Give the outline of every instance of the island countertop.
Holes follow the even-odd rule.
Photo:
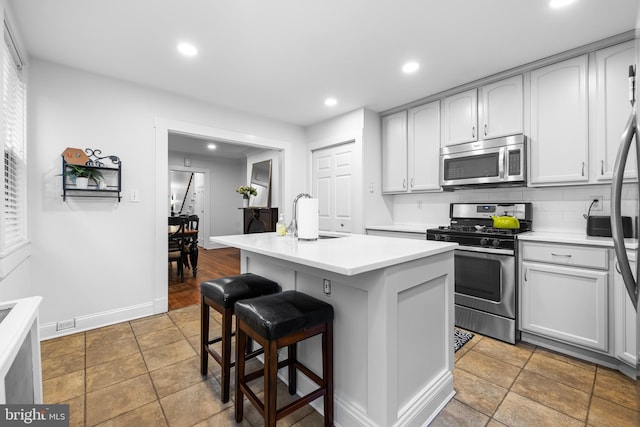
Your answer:
[[[321,269],[344,275],[351,276],[434,255],[455,249],[458,244],[422,240],[418,240],[355,234],[343,235],[336,237],[323,238],[313,241],[303,241],[287,236],[278,236],[274,233],[256,233],[248,234],[210,237],[211,241],[221,244],[282,259],[288,261]]]

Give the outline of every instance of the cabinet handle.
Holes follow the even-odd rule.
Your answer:
[[[414,178],[411,178],[410,183],[410,187],[413,188],[414,186]]]
[[[581,175],[584,176],[585,172],[584,167],[585,169],[585,162],[582,162],[582,168]]]
[[[475,126],[472,126],[472,137],[475,138]]]
[[[405,189],[406,189],[406,178],[404,179],[403,180],[402,188]]]
[[[619,263],[617,261],[615,264],[615,268],[618,273],[621,274],[622,274],[621,270],[620,269]]]
[[[563,254],[551,253],[552,256],[556,257],[560,257],[571,258],[572,256],[572,254]]]
[[[485,122],[484,127],[484,135],[487,136],[488,132],[488,126]]]
[[[601,175],[604,175],[604,160],[601,160]]]
[[[528,269],[525,269],[524,274],[524,280],[525,282],[528,281]]]

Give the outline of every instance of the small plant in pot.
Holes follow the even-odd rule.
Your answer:
[[[244,185],[246,186],[237,187],[236,192],[237,192],[243,195],[243,206],[247,208],[249,200],[250,195],[257,196],[257,189],[251,186]]]
[[[70,164],[66,175],[70,177],[72,183],[78,188],[88,188],[88,181],[91,180],[99,187],[104,178],[100,170],[79,165]]]

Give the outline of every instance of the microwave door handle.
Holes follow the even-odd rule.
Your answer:
[[[507,166],[506,161],[507,163],[507,157],[505,154],[506,149],[505,147],[501,147],[499,153],[499,174],[500,178],[505,178],[506,174]]]

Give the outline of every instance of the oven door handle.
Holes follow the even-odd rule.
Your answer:
[[[463,246],[459,246],[455,251],[461,251],[477,253],[484,254],[494,254],[499,255],[514,256],[515,254],[514,250],[508,249],[489,248],[485,247]]]

